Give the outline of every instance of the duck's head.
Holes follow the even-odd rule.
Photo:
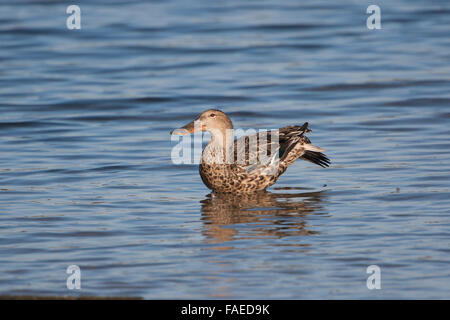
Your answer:
[[[224,133],[227,129],[233,129],[232,123],[228,116],[223,112],[219,110],[215,109],[210,109],[203,112],[195,119],[191,122],[182,127],[171,132],[171,134],[180,135],[185,135],[196,132],[203,131],[209,131],[214,135],[215,131],[216,132]]]

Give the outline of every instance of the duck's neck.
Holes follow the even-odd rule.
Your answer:
[[[209,164],[223,164],[232,163],[233,155],[234,138],[234,134],[233,129],[228,129],[224,130],[211,130],[212,137],[211,140],[205,148],[202,154],[202,162]]]

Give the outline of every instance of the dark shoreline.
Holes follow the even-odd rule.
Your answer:
[[[0,300],[142,300],[142,297],[135,297],[113,296],[109,297],[107,296],[103,297],[99,296],[81,296],[77,297],[73,296],[47,296],[27,295],[0,295]]]

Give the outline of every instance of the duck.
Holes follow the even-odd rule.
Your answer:
[[[262,130],[235,138],[235,130],[229,117],[222,111],[218,109],[209,109],[204,111],[189,123],[171,132],[175,135],[186,135],[205,130],[211,134],[211,139],[203,150],[199,166],[199,173],[204,184],[215,193],[222,194],[247,194],[265,191],[269,187],[276,183],[277,179],[299,158],[325,168],[330,166],[331,161],[324,153],[323,149],[313,145],[305,134],[311,132],[307,121],[302,126],[290,125],[274,130]]]

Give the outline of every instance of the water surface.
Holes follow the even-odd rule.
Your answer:
[[[147,299],[162,298],[374,299],[387,298],[413,299],[450,298],[450,120],[450,78],[449,5],[447,1],[378,1],[382,11],[382,30],[368,30],[366,24],[368,1],[281,1],[114,1],[78,1],[82,14],[82,30],[66,29],[66,5],[52,1],[15,1],[0,7],[0,294],[127,296],[139,296]],[[267,193],[236,198],[214,197],[202,183],[196,165],[174,165],[169,157],[174,146],[168,132],[192,120],[199,112],[217,106],[230,115],[236,128],[270,129],[309,121],[312,142],[325,149],[333,164],[327,170],[303,161],[295,162]],[[82,269],[81,291],[66,288],[66,268],[74,263]],[[367,290],[367,266],[377,264],[382,272],[381,290]]]

